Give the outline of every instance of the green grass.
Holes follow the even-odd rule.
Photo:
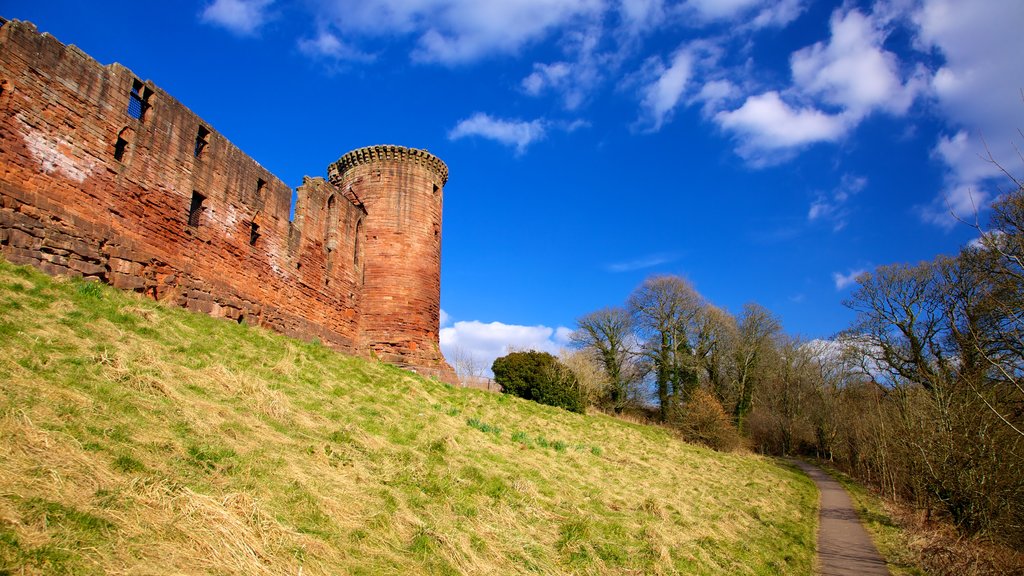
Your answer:
[[[505,396],[448,386],[380,363],[336,354],[320,344],[299,342],[259,329],[171,308],[96,284],[55,278],[0,262],[0,573],[88,574],[123,573],[240,574],[536,574],[806,574],[812,571],[817,492],[806,477],[754,455],[718,453],[683,443],[664,430],[597,415],[583,416]]]

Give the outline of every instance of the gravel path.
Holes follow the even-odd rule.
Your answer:
[[[844,488],[821,469],[801,461],[794,460],[793,463],[800,467],[816,484],[820,492],[821,497],[820,520],[818,532],[818,565],[819,573],[824,576],[844,576],[885,575],[889,574],[885,561],[878,552],[866,530],[858,519],[851,500]]]

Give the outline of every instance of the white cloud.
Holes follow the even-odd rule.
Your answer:
[[[666,12],[664,0],[619,0],[619,14],[628,32],[635,34],[655,26],[664,20],[666,16]]]
[[[931,203],[917,207],[918,214],[923,221],[935,225],[948,231],[962,223],[973,224],[978,220],[978,216],[986,207],[992,196],[977,184],[954,184],[944,188],[940,193]]]
[[[949,229],[955,226],[960,218],[970,221],[997,195],[989,191],[1001,184],[1002,177],[995,166],[987,161],[987,148],[995,160],[1012,164],[1018,157],[1012,143],[1020,137],[1015,131],[1024,125],[1024,105],[1021,101],[1020,53],[1024,53],[1024,35],[1020,34],[1020,22],[1024,22],[1024,4],[1015,0],[996,0],[980,3],[968,3],[951,0],[925,0],[915,7],[911,16],[918,30],[915,39],[922,51],[937,51],[945,60],[932,77],[931,89],[953,133],[939,138],[933,155],[947,167],[946,181],[940,194],[928,205],[919,207],[919,214],[924,221]]]
[[[589,26],[582,29],[566,31],[560,44],[566,59],[550,63],[534,63],[533,72],[520,82],[524,92],[532,96],[538,96],[544,93],[552,92],[560,95],[567,110],[574,110],[580,107],[593,90],[598,86],[608,68],[618,65],[609,61],[610,55],[599,52],[599,47],[602,36],[601,26]]]
[[[778,92],[771,91],[760,95],[748,97],[742,106],[736,110],[719,112],[713,117],[720,127],[736,133],[740,140],[739,153],[753,163],[765,165],[788,159],[787,152],[816,142],[835,141],[842,137],[848,129],[845,119],[840,116],[827,114],[813,108],[794,109],[782,100]]]
[[[839,272],[832,273],[832,277],[837,291],[841,291],[854,284],[858,278],[868,271],[864,269],[856,269],[849,271],[846,275]]]
[[[782,27],[793,21],[804,9],[803,0],[689,0],[683,4],[683,9],[702,23],[729,21],[735,22],[740,30],[759,29],[770,27]]]
[[[825,102],[842,108],[851,116],[859,119],[875,109],[882,109],[895,114],[904,113],[924,86],[925,80],[921,72],[904,82],[900,78],[899,63],[896,55],[881,48],[887,35],[872,18],[854,9],[844,13],[838,9],[832,15],[830,23],[831,36],[827,44],[820,42],[796,52],[791,56],[791,67],[795,86],[804,93],[822,98]]]
[[[837,232],[845,228],[849,214],[848,202],[852,196],[860,192],[867,185],[867,178],[846,174],[842,178],[838,187],[829,193],[819,194],[808,210],[808,220],[812,222],[817,221],[826,221],[832,224],[833,230]]]
[[[659,61],[651,61],[650,67],[654,79],[644,87],[641,105],[653,131],[659,130],[681,100],[693,73],[694,61],[694,54],[686,47],[682,47],[675,52],[668,67]]]
[[[556,62],[551,64],[535,63],[533,72],[522,81],[522,86],[526,93],[534,96],[538,95],[546,89],[563,85],[570,76],[570,65],[565,62]]]
[[[754,19],[751,23],[753,28],[758,29],[772,27],[780,28],[784,27],[796,19],[803,11],[805,6],[801,0],[781,0],[764,7]]]
[[[306,38],[298,40],[298,46],[301,52],[313,57],[344,61],[367,61],[372,60],[373,56],[362,52],[340,39],[334,34],[326,30],[322,30],[313,38]]]
[[[949,170],[943,189],[931,203],[917,207],[918,213],[922,220],[948,230],[952,229],[962,221],[973,223],[980,212],[984,210],[993,195],[986,190],[986,186],[1001,175],[998,168],[991,163],[983,160],[978,156],[984,151],[984,144],[976,137],[972,138],[965,129],[953,135],[940,137],[933,151],[933,155],[945,164]]]
[[[703,113],[707,116],[712,116],[717,112],[722,110],[726,107],[728,103],[741,97],[741,91],[734,83],[728,80],[723,79],[717,80],[706,81],[702,86],[700,91],[693,97],[692,102],[703,102]]]
[[[965,2],[958,0],[924,0],[912,16],[919,32],[917,39],[924,49],[937,49],[946,60],[932,80],[933,90],[950,119],[985,130],[1007,125],[1010,120],[1024,117],[1020,98],[1021,80],[1020,56],[1024,51],[1024,36],[1019,31],[1024,18],[1024,3],[1014,0],[992,0],[984,2]]]
[[[477,136],[496,141],[509,146],[514,146],[518,154],[523,153],[530,144],[543,139],[546,135],[546,123],[542,120],[525,121],[521,120],[506,120],[494,118],[487,114],[478,112],[459,122],[448,134],[450,141],[472,136]]]
[[[494,322],[486,323],[475,321],[458,321],[449,327],[442,328],[439,336],[442,351],[448,359],[455,358],[457,349],[462,354],[471,356],[477,364],[485,367],[489,374],[493,360],[513,350],[537,350],[556,354],[568,345],[571,329],[564,327],[553,328],[541,325],[527,326]]]
[[[493,54],[515,54],[526,44],[542,39],[562,27],[600,18],[606,8],[603,0],[504,0],[500,2],[482,2],[478,0],[332,0],[321,5],[324,16],[341,31],[365,37],[390,37],[411,35],[417,37],[413,57],[417,60],[447,64],[471,62]]]
[[[216,0],[202,11],[201,17],[202,21],[223,27],[238,35],[254,35],[268,19],[267,8],[272,4],[274,0]]]
[[[439,315],[439,323],[440,327],[444,328],[450,323],[451,319],[450,315],[442,308]]]

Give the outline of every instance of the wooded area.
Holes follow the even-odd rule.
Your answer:
[[[576,348],[561,359],[574,370],[592,405],[617,413],[654,406],[653,418],[679,429],[685,437],[727,450],[744,441],[763,453],[783,455],[803,454],[824,459],[891,498],[912,504],[926,517],[948,518],[962,534],[984,536],[1018,548],[1024,545],[1024,209],[1024,189],[1013,179],[1014,189],[995,202],[985,224],[974,224],[980,237],[955,256],[942,256],[928,262],[883,266],[860,277],[846,305],[856,312],[856,320],[845,332],[829,340],[804,340],[784,333],[778,318],[759,304],[748,304],[735,316],[705,300],[686,279],[675,276],[649,277],[622,306],[602,309],[580,317],[573,338]]]

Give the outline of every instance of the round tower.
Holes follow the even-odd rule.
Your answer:
[[[443,358],[439,346],[440,284],[440,257],[443,190],[448,174],[447,166],[437,157],[424,150],[391,145],[379,145],[357,149],[346,154],[328,168],[329,180],[354,202],[362,204],[366,213],[357,229],[356,260],[362,279],[360,322],[360,344],[384,361],[414,369],[420,373],[455,382],[455,373]]]

